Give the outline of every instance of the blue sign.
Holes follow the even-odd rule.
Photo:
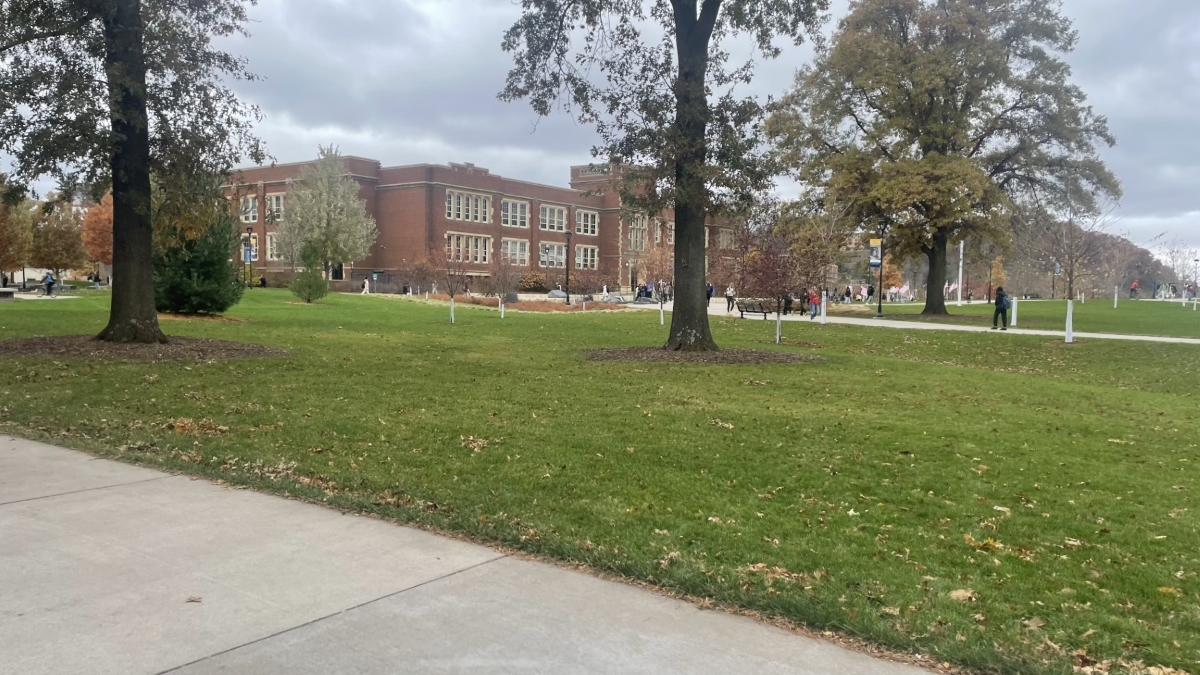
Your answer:
[[[244,263],[247,264],[251,263],[251,249],[247,246],[244,250]]]

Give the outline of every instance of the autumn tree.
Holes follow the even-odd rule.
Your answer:
[[[12,202],[0,201],[0,272],[8,273],[27,266],[31,254],[33,235],[34,207],[32,203],[14,194]]]
[[[582,123],[595,126],[601,140],[592,153],[623,170],[622,197],[626,203],[651,215],[673,206],[676,226],[675,257],[676,296],[666,348],[678,350],[716,350],[709,326],[706,303],[705,228],[708,216],[745,202],[769,185],[774,170],[759,149],[763,108],[755,98],[739,98],[733,91],[752,80],[754,62],[732,63],[724,43],[746,36],[765,58],[778,56],[777,36],[797,42],[817,27],[829,0],[522,0],[523,14],[504,36],[503,47],[515,60],[500,98],[510,101],[527,97],[536,113],[545,117],[558,101]]]
[[[112,265],[113,225],[112,194],[107,192],[100,202],[88,209],[83,220],[83,241],[87,251],[89,261],[106,265]]]
[[[820,48],[814,64],[798,71],[795,88],[781,102],[768,125],[783,159],[812,188],[855,197],[856,215],[863,230],[885,234],[885,249],[900,260],[921,256],[928,262],[926,314],[946,314],[944,287],[948,247],[969,235],[1004,241],[1011,204],[1038,203],[1053,213],[1063,212],[1071,194],[1078,212],[1094,213],[1097,200],[1120,195],[1119,182],[1097,156],[1096,146],[1114,144],[1105,119],[1092,111],[1061,57],[1075,48],[1076,34],[1054,0],[854,0],[829,45]]]
[[[227,36],[243,34],[250,0],[6,0],[0,4],[0,151],[13,156],[16,177],[25,183],[49,174],[63,179],[75,174],[91,185],[111,184],[113,199],[113,289],[109,323],[98,337],[115,342],[166,342],[157,322],[152,269],[151,175],[198,170],[218,174],[246,156],[260,163],[266,154],[249,129],[258,111],[239,102],[227,83],[254,78],[242,60],[218,48]]]
[[[514,293],[519,289],[521,275],[520,268],[521,261],[512,259],[508,253],[503,252],[494,256],[489,267],[489,274],[487,285],[491,292],[495,293],[498,298],[498,305],[502,318],[504,318],[506,297],[509,293]]]
[[[432,245],[427,253],[425,265],[431,274],[432,283],[436,285],[437,290],[446,293],[450,299],[450,323],[455,324],[455,297],[466,290],[468,279],[468,271],[471,266],[469,252],[461,248],[452,250],[448,245],[444,250]]]
[[[32,266],[53,270],[57,278],[64,271],[83,267],[87,261],[87,252],[82,241],[82,218],[70,203],[50,201],[43,205],[41,212],[34,224],[32,234],[32,243],[29,261]]]
[[[294,266],[299,262],[299,255],[305,244],[311,243],[316,247],[326,278],[336,265],[366,258],[378,235],[375,220],[367,214],[365,201],[359,196],[359,185],[346,175],[343,158],[336,147],[320,147],[318,160],[312,165],[304,167],[287,194],[288,216],[276,229],[277,246],[284,258]]]

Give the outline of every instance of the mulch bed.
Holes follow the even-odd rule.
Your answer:
[[[256,344],[220,340],[180,337],[171,337],[168,344],[119,344],[100,341],[91,336],[51,336],[4,341],[0,342],[0,355],[70,357],[122,361],[219,361],[241,359],[278,357],[286,355],[287,351]]]
[[[825,360],[817,356],[792,352],[742,349],[724,349],[716,351],[692,352],[669,350],[661,348],[644,347],[642,348],[620,348],[596,350],[586,353],[589,359],[595,361],[632,361],[674,363],[688,363],[708,365],[747,365],[770,364],[809,363],[820,362]]]

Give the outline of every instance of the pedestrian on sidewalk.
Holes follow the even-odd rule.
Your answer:
[[[707,300],[707,304],[711,305],[711,301],[715,294],[715,289],[712,283],[707,285],[706,292]]]
[[[363,295],[370,294],[369,280],[364,278],[361,294]]]
[[[730,284],[725,291],[725,297],[727,301],[727,313],[732,313],[735,305],[736,297],[735,289]]]
[[[867,300],[868,304],[873,301],[875,295],[876,289],[872,283],[867,290]]]
[[[1008,295],[1002,287],[997,287],[995,295],[995,309],[993,317],[993,324],[992,329],[996,331],[998,320],[1002,319],[1003,327],[999,329],[1006,331],[1008,326],[1008,312],[1011,308],[1011,301]]]
[[[815,319],[820,309],[821,297],[817,289],[815,287],[810,290],[808,298],[810,313],[810,321]]]
[[[1134,299],[1137,298],[1139,286],[1137,279],[1134,279],[1131,284],[1129,294],[1130,299]]]
[[[793,306],[794,302],[794,296],[791,292],[787,292],[785,296],[784,301],[783,314],[786,315],[792,313]]]

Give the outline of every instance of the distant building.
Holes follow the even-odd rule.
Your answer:
[[[469,257],[468,276],[488,277],[488,266],[503,253],[520,269],[544,272],[551,287],[570,265],[571,270],[595,272],[609,283],[626,288],[648,280],[638,265],[654,247],[674,247],[674,214],[669,211],[654,217],[624,211],[609,165],[571,166],[569,189],[501,177],[473,164],[382,166],[377,160],[348,156],[344,158],[346,174],[361,185],[360,194],[380,233],[367,259],[352,262],[334,272],[334,279],[363,279],[375,272],[394,273],[405,269],[434,249]],[[275,223],[286,221],[288,187],[308,162],[237,169],[228,193],[240,200],[240,226],[252,228],[251,257],[256,273],[282,273],[288,270],[275,245]],[[732,245],[732,230],[709,224],[705,243]],[[566,232],[572,232],[570,261],[566,249]]]

